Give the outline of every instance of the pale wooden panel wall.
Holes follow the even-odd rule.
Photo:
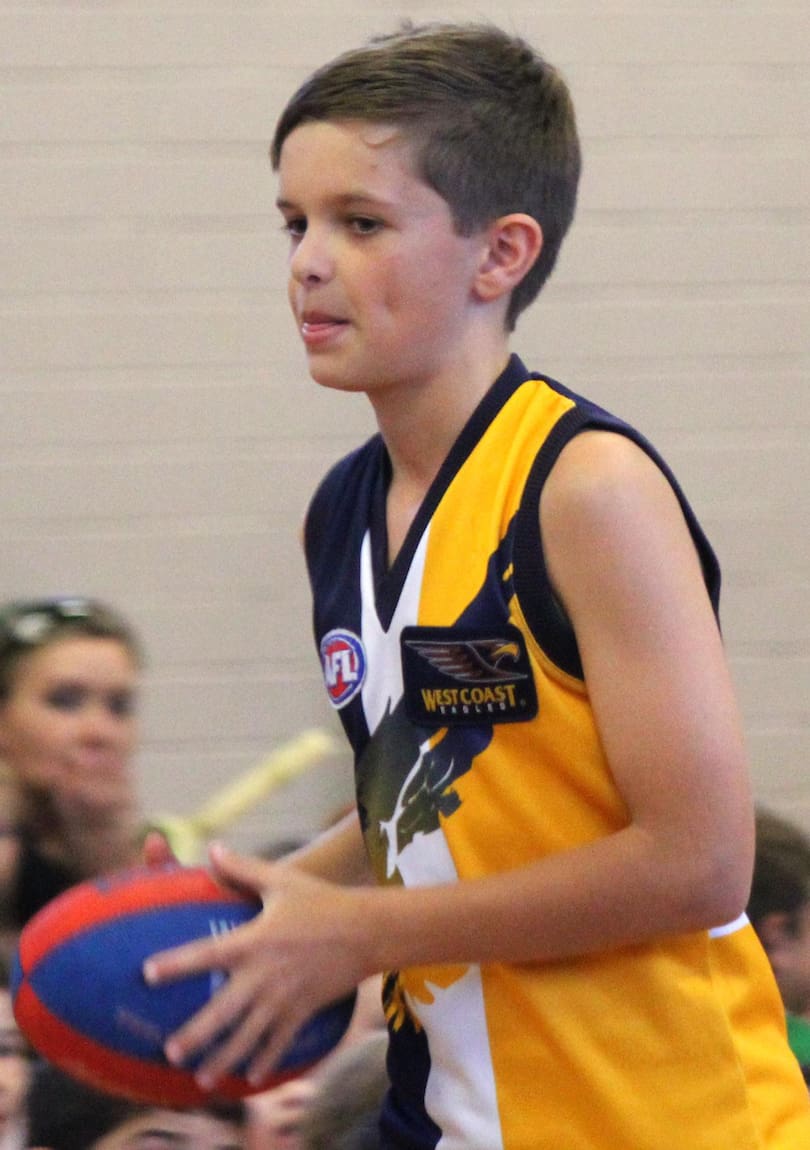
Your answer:
[[[723,624],[744,708],[758,796],[810,824],[810,705],[808,367],[810,42],[806,4],[725,2],[389,3],[382,1],[106,3],[0,3],[0,597],[84,589],[124,606],[142,631],[150,654],[140,761],[145,801],[152,810],[186,811],[281,740],[312,724],[337,729],[322,694],[309,636],[309,606],[296,532],[310,492],[327,464],[372,429],[364,402],[317,392],[309,382],[285,305],[283,258],[266,147],[283,100],[314,65],[401,18],[492,18],[527,36],[564,70],[574,90],[586,152],[579,217],[545,297],[521,323],[515,345],[528,361],[634,420],[669,456],[717,546],[726,572]],[[309,832],[349,793],[349,762],[341,753],[239,826],[242,846]]]

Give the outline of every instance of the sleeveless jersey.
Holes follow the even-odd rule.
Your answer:
[[[629,817],[601,749],[573,632],[547,581],[538,524],[538,503],[544,480],[563,446],[585,428],[610,429],[630,437],[654,458],[674,487],[701,558],[709,593],[717,609],[720,573],[710,547],[667,466],[638,432],[547,378],[531,377],[515,356],[471,417],[434,482],[393,564],[388,567],[384,501],[391,468],[379,435],[336,465],[325,478],[310,505],[304,539],[314,598],[314,626],[327,689],[354,750],[357,802],[367,849],[379,883],[420,886],[498,873],[616,832]],[[726,926],[558,963],[443,965],[390,972],[384,979],[391,1082],[382,1121],[385,1150],[681,1150],[797,1150],[810,1146],[810,1108],[805,1085],[787,1046],[783,1011],[767,960],[746,917]]]

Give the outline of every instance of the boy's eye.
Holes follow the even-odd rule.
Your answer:
[[[291,218],[286,220],[283,226],[283,230],[287,232],[291,237],[298,238],[304,235],[306,228],[306,220],[303,218]]]
[[[369,217],[355,216],[350,219],[350,224],[354,231],[362,235],[370,235],[377,231],[381,226],[379,221]]]

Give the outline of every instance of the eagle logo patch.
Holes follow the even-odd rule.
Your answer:
[[[402,629],[401,650],[406,709],[410,718],[421,725],[433,726],[524,721],[535,717],[538,709],[536,690],[523,635],[516,627],[508,624],[489,632],[452,627],[409,627]]]

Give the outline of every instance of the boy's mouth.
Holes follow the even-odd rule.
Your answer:
[[[336,316],[329,315],[325,313],[309,312],[301,316],[300,329],[304,342],[308,344],[317,343],[327,338],[346,325],[347,321]]]

